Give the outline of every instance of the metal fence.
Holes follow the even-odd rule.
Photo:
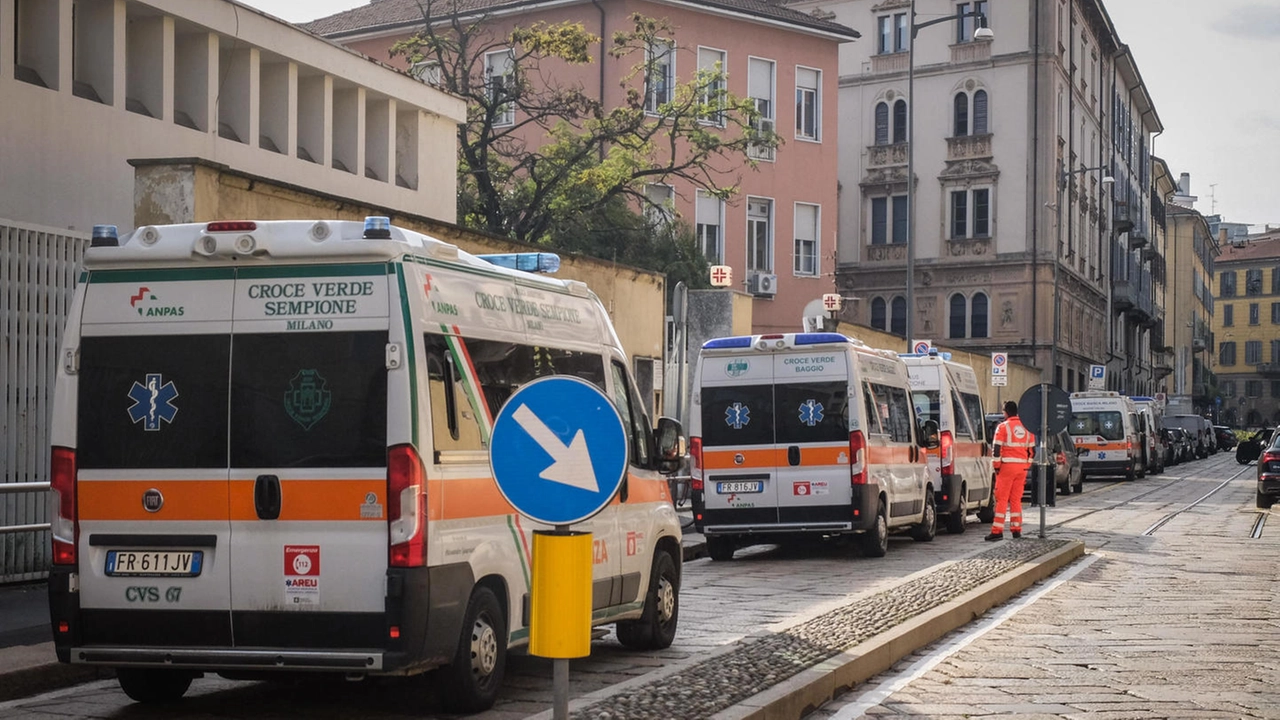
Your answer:
[[[89,242],[89,234],[31,225],[0,219],[0,375],[5,381],[4,403],[0,411],[0,583],[38,579],[47,575],[50,559],[48,488],[50,456],[49,442],[54,380],[60,339],[72,298],[78,268]]]

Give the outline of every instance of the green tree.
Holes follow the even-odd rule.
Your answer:
[[[723,69],[700,70],[691,82],[677,83],[657,101],[648,96],[663,74],[665,40],[674,30],[667,21],[633,14],[630,29],[614,33],[607,50],[610,57],[636,60],[621,80],[625,101],[609,108],[576,84],[561,84],[556,77],[559,68],[592,64],[591,48],[603,42],[578,23],[534,23],[497,36],[487,16],[467,13],[459,0],[428,0],[422,3],[423,24],[414,36],[397,44],[391,52],[422,68],[428,80],[468,101],[468,120],[459,127],[459,216],[461,224],[527,242],[543,243],[604,257],[632,258],[650,268],[662,262],[681,267],[691,264],[676,225],[650,223],[635,209],[658,210],[645,194],[645,185],[655,183],[694,187],[727,199],[737,191],[742,169],[755,167],[747,148],[775,148],[780,140],[774,132],[761,129],[754,102],[727,93]],[[633,247],[638,237],[661,226],[669,230],[650,237],[643,252]],[[665,238],[674,245],[660,250],[655,243]]]

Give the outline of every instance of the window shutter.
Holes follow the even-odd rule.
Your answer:
[[[748,93],[750,97],[769,101],[773,100],[773,62],[756,58],[751,58],[749,62],[748,83]]]

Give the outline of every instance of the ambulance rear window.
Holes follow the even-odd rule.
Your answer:
[[[788,383],[775,385],[776,429],[776,442],[780,444],[793,444],[823,442],[849,442],[848,429],[846,416],[847,394],[847,383],[841,381],[821,383]]]
[[[226,468],[227,459],[227,419],[230,337],[226,335],[165,335],[117,337],[83,337],[80,347],[77,438],[79,467],[88,469],[179,468]]]
[[[230,418],[231,433],[231,466],[241,468],[377,467],[386,465],[387,411],[386,331],[270,334],[239,334],[233,337]]]
[[[734,386],[704,387],[701,394],[703,447],[720,446],[765,445],[775,443],[773,384]]]
[[[1072,416],[1069,427],[1069,432],[1073,435],[1097,435],[1106,440],[1121,440],[1124,436],[1124,428],[1121,413],[1116,411],[1075,411]]]

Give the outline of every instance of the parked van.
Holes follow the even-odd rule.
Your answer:
[[[53,568],[48,582],[56,651],[61,662],[112,667],[128,697],[144,702],[175,701],[204,671],[245,679],[296,671],[358,676],[416,674],[439,667],[440,701],[453,711],[477,711],[491,706],[503,678],[507,648],[529,642],[530,536],[541,526],[516,514],[493,480],[488,452],[493,420],[516,388],[541,376],[566,373],[595,384],[613,400],[628,432],[629,467],[620,492],[599,515],[574,527],[594,534],[594,625],[613,623],[623,645],[651,649],[669,646],[677,627],[682,535],[663,475],[680,458],[679,424],[664,418],[653,432],[606,311],[586,285],[495,265],[559,266],[553,255],[476,257],[445,243],[371,217],[366,223],[334,221],[225,222],[143,227],[119,239],[111,226],[95,228],[61,344],[52,432]],[[551,428],[567,445],[573,429]]]
[[[1164,472],[1166,451],[1164,436],[1163,410],[1155,398],[1147,396],[1129,396],[1138,412],[1139,420],[1143,431],[1144,441],[1142,445],[1144,453],[1142,459],[1149,472],[1153,474]]]
[[[695,368],[690,425],[694,519],[713,560],[729,560],[740,545],[785,539],[789,535],[857,535],[865,553],[878,558],[887,552],[889,532],[908,530],[919,541],[932,541],[936,531],[935,495],[925,460],[925,434],[913,411],[906,363],[893,352],[875,349],[841,334],[821,332],[717,338],[704,343]]]
[[[994,470],[976,373],[970,366],[951,361],[948,353],[940,355],[934,351],[927,354],[901,354],[908,370],[914,409],[920,422],[934,421],[939,429],[939,447],[927,450],[928,464],[938,512],[949,533],[964,533],[967,515],[975,512],[983,523],[994,519]]]
[[[1142,446],[1137,409],[1129,398],[1113,391],[1084,391],[1071,393],[1072,416],[1068,428],[1077,448],[1085,478],[1109,475],[1122,475],[1130,480],[1145,476],[1146,468],[1142,461]]]
[[[1212,437],[1212,425],[1209,420],[1201,416],[1193,414],[1179,414],[1170,416],[1165,419],[1166,425],[1182,428],[1188,432],[1194,441],[1193,453],[1196,458],[1206,458],[1216,451],[1216,442]]]

